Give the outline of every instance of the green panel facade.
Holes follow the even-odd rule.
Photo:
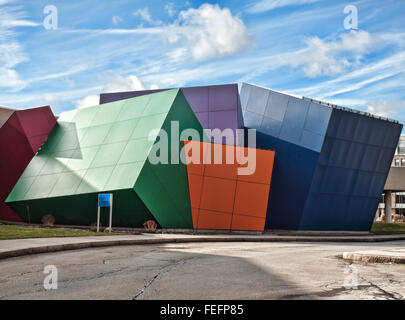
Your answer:
[[[153,94],[73,111],[63,114],[46,142],[27,168],[6,201],[25,222],[29,219],[33,223],[39,223],[45,214],[53,214],[57,224],[65,224],[88,225],[96,220],[97,204],[97,194],[103,192],[113,192],[113,224],[117,226],[126,226],[139,227],[147,220],[154,219],[163,227],[192,228],[191,210],[189,201],[186,168],[184,164],[162,164],[152,165],[147,158],[156,140],[156,136],[148,136],[153,129],[162,129],[166,131],[171,142],[171,121],[178,121],[181,130],[187,128],[195,128],[202,134],[201,126],[180,90],[175,89]],[[176,133],[176,142],[182,149],[182,143]]]
[[[187,136],[180,136],[173,140],[178,146],[173,146],[174,154],[172,155],[172,139],[170,139],[173,134],[177,134],[177,128],[171,133],[173,123],[178,123],[179,133],[183,132],[187,129],[193,128],[197,130],[200,138],[203,139],[203,130],[197,118],[189,106],[187,101],[181,91],[175,101],[176,107],[170,110],[162,127],[165,132],[169,133],[168,146],[168,164],[157,164],[153,165],[147,161],[135,186],[135,190],[145,204],[153,214],[161,226],[165,228],[181,228],[192,229],[193,227],[186,166],[175,156],[179,157],[184,145],[183,140],[190,138]],[[157,202],[154,194],[162,194],[162,199]],[[171,157],[174,156],[175,163]],[[149,190],[154,190],[153,194]]]

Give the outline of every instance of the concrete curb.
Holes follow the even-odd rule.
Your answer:
[[[405,257],[401,256],[396,256],[395,254],[391,255],[385,254],[370,254],[358,252],[344,252],[342,256],[343,256],[343,259],[353,261],[359,262],[376,263],[388,263],[405,264]]]
[[[150,239],[122,239],[102,240],[78,242],[53,245],[42,245],[0,252],[0,259],[3,259],[33,254],[56,252],[60,251],[104,247],[130,245],[149,245],[156,244],[179,243],[208,242],[379,242],[405,240],[405,235],[397,236],[377,236],[337,237],[323,237],[295,236],[232,236],[228,237],[210,236],[200,237],[200,236],[160,238]]]

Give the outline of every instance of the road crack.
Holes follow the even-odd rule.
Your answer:
[[[146,289],[148,289],[153,283],[156,280],[162,275],[167,273],[171,271],[180,265],[184,265],[187,262],[194,259],[199,258],[197,257],[191,257],[183,259],[173,263],[170,263],[160,268],[161,271],[156,274],[149,280],[144,279],[144,284],[143,288],[139,290],[137,294],[132,298],[132,300],[136,300],[137,299],[145,293]]]

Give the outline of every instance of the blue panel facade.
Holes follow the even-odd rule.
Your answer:
[[[403,126],[395,122],[376,118],[346,109],[327,106],[311,100],[297,98],[263,88],[243,83],[241,91],[241,102],[245,127],[257,130],[257,148],[275,150],[275,159],[272,182],[269,198],[266,228],[271,229],[334,230],[347,230],[366,231],[370,230],[384,186],[401,131]]]
[[[370,117],[356,113],[338,109],[333,109],[324,143],[315,171],[300,227],[304,230],[347,230],[366,231],[370,230],[384,186],[399,137],[402,129],[402,125],[395,123]]]
[[[307,148],[316,152],[320,152],[325,136],[332,108],[321,104],[287,95],[274,91],[249,84],[243,83],[241,90],[241,103],[245,127],[252,128],[264,133],[301,147]]]
[[[275,156],[270,193],[267,212],[265,229],[299,229],[301,222],[307,197],[311,186],[312,177],[319,157],[319,153],[310,150],[262,133],[257,131],[257,148],[271,150],[275,150]]]

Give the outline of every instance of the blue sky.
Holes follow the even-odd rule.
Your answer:
[[[38,0],[34,1],[0,0],[0,105],[18,108],[50,105],[56,114],[75,108],[97,104],[97,95],[102,92],[242,82],[248,82],[298,95],[314,98],[392,118],[405,123],[405,1],[274,0],[222,1],[90,0],[86,1]],[[58,29],[46,29],[42,23],[47,16],[43,9],[49,4],[57,8]],[[358,29],[346,29],[344,8],[348,5],[356,6],[358,14]]]

